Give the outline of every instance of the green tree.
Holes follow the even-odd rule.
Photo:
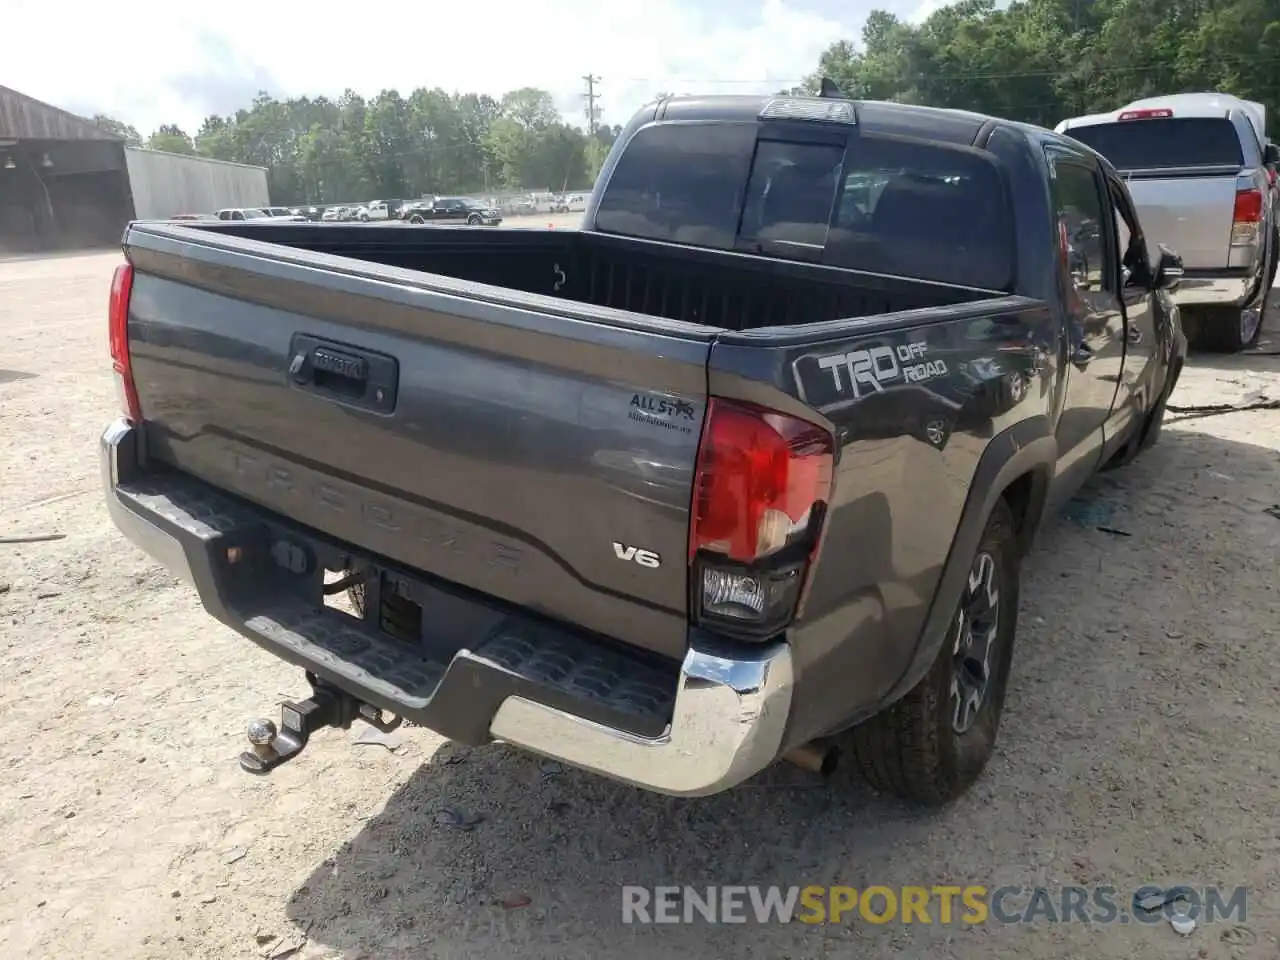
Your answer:
[[[124,140],[128,146],[142,146],[143,140],[137,129],[107,115],[98,114],[93,117],[92,122],[101,129]]]
[[[805,86],[812,92],[826,75],[851,96],[968,109],[1051,126],[1066,116],[1112,109],[1135,98],[1168,93],[1215,90],[1265,102],[1273,116],[1280,107],[1280,0],[1017,0],[1000,9],[992,0],[961,0],[935,12],[918,25],[906,24],[885,11],[874,11],[867,20],[859,43],[840,41],[826,50]]]
[[[498,99],[473,93],[421,88],[405,93],[385,89],[369,100],[350,90],[335,100],[322,97],[279,100],[263,92],[235,115],[206,117],[191,143],[199,155],[267,167],[272,198],[279,203],[327,203],[431,194],[466,194],[506,187],[517,189],[584,189],[598,171],[619,129],[600,125],[593,136],[562,121],[550,93],[536,88],[519,88]],[[156,133],[171,150],[184,132],[166,127]]]
[[[159,127],[150,137],[147,142],[147,146],[151,149],[174,153],[191,155],[196,153],[195,145],[191,137],[176,125],[166,124]]]

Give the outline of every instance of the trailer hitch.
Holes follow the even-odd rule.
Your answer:
[[[389,720],[379,708],[359,701],[339,690],[323,685],[315,685],[311,697],[301,702],[286,702],[281,704],[281,722],[279,727],[268,718],[256,718],[248,724],[246,734],[252,749],[240,753],[239,762],[242,769],[256,775],[263,775],[299,755],[308,744],[311,734],[326,727],[349,728],[357,718],[384,732],[390,732],[401,725],[402,718],[393,716]]]

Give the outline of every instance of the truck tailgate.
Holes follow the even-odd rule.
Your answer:
[[[125,249],[135,271],[128,327],[133,366],[151,457],[360,548],[488,595],[674,658],[686,644],[688,519],[697,448],[706,401],[706,360],[715,330],[642,317],[336,257],[159,225],[133,226]]]
[[[1230,242],[1236,190],[1236,174],[1232,173],[1214,176],[1170,177],[1133,175],[1126,178],[1144,231],[1151,242],[1163,243],[1181,256],[1186,269],[1217,269],[1229,266]]]

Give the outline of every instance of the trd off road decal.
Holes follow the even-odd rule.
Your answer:
[[[893,386],[905,384],[923,384],[950,373],[944,359],[929,357],[929,345],[923,339],[894,344],[861,345],[853,349],[827,353],[806,354],[793,361],[793,371],[802,399],[818,408],[842,401],[857,400],[874,393],[880,393]]]

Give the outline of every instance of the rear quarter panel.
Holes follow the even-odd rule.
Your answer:
[[[903,679],[923,634],[983,458],[995,439],[1020,424],[1036,424],[1034,430],[1048,435],[1059,361],[1055,321],[1044,303],[1017,296],[964,305],[900,313],[887,326],[873,320],[834,323],[828,336],[811,327],[804,337],[763,350],[751,344],[778,331],[723,336],[712,349],[709,380],[711,395],[737,396],[824,422],[837,435],[839,448],[829,520],[803,611],[791,631],[799,691],[787,740],[798,743],[871,713]]]

